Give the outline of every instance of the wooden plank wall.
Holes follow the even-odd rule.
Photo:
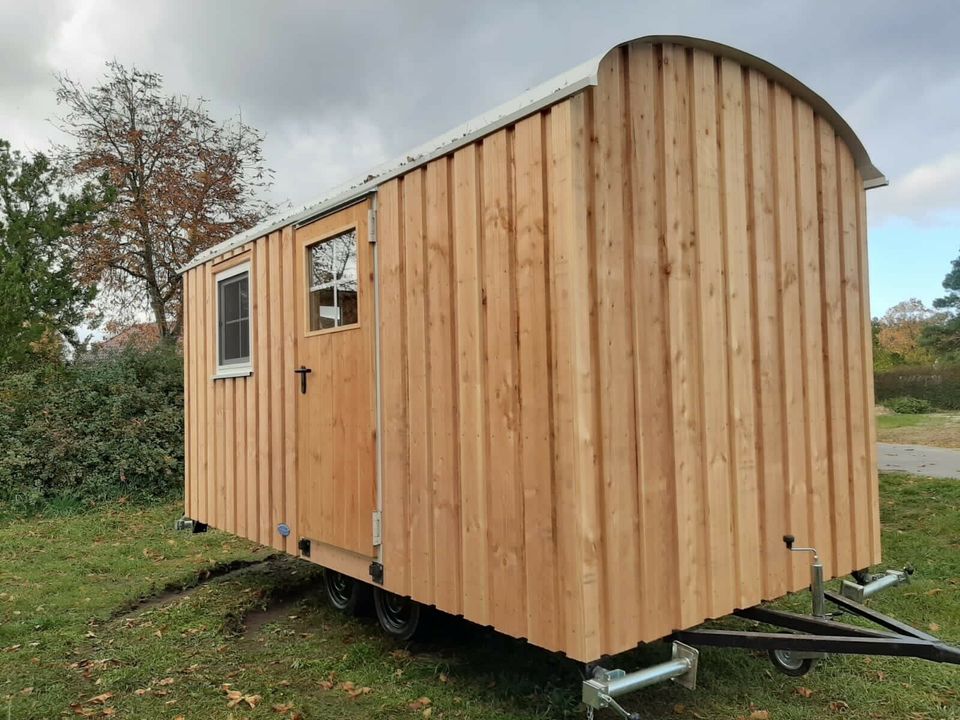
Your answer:
[[[821,549],[829,576],[838,576],[879,561],[863,188],[848,148],[810,106],[756,71],[700,50],[634,43],[612,52],[601,65],[599,85],[380,187],[381,296],[387,299],[381,320],[384,414],[384,559],[387,588],[581,659],[592,659],[808,585],[808,558],[788,555],[780,537],[788,532]]]
[[[296,555],[295,461],[296,453],[295,393],[297,377],[290,371],[295,365],[294,293],[292,286],[294,262],[293,232],[287,229],[235,249],[185,273],[185,330],[186,513],[193,519]],[[253,374],[248,377],[213,379],[216,369],[215,274],[235,264],[249,261],[251,265],[251,295]],[[276,529],[281,522],[292,528],[289,538],[283,538]]]

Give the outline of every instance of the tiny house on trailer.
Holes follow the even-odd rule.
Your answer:
[[[328,593],[346,608],[366,585],[374,586],[381,623],[400,637],[409,631],[421,606],[434,607],[582,661],[592,661],[809,586],[808,562],[783,548],[785,533],[818,549],[826,579],[865,569],[880,560],[864,190],[886,182],[849,126],[827,102],[787,73],[753,56],[715,43],[683,37],[649,37],[627,42],[303,208],[279,215],[199,255],[183,269],[185,312],[186,514],[195,520],[308,559],[328,569]]]

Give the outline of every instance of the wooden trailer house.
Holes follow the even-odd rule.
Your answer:
[[[864,190],[886,182],[849,126],[827,102],[789,74],[749,54],[715,43],[683,37],[648,37],[628,42],[295,211],[284,213],[201,254],[183,269],[185,309],[186,514],[194,520],[317,562],[331,571],[333,593],[345,606],[358,588],[372,586],[399,635],[412,608],[432,606],[586,662],[808,586],[808,560],[785,551],[784,533],[819,549],[829,579],[880,562]]]

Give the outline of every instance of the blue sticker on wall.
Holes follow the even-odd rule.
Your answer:
[[[288,537],[290,534],[290,528],[284,523],[278,524],[278,531],[282,537]]]

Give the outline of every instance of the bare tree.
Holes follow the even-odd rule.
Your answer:
[[[252,226],[273,209],[259,194],[272,183],[272,172],[264,166],[261,148],[264,135],[237,118],[221,123],[210,118],[204,100],[164,94],[161,75],[126,67],[115,61],[108,63],[104,82],[89,89],[65,75],[58,76],[57,102],[67,108],[59,127],[74,138],[75,144],[57,147],[59,160],[75,180],[83,182],[106,176],[114,191],[112,201],[95,223],[81,227],[74,238],[81,280],[98,281],[108,293],[144,303],[151,311],[162,336],[180,335],[182,320],[182,288],[177,269],[198,253]]]

